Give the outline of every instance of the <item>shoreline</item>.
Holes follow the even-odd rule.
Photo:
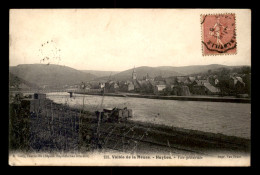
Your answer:
[[[170,100],[189,101],[197,101],[214,102],[218,102],[237,103],[251,103],[251,99],[245,98],[240,98],[222,97],[211,97],[207,96],[203,97],[193,96],[168,96],[150,95],[132,94],[125,94],[109,93],[105,93],[104,95],[105,96],[125,97],[142,98],[153,99]],[[104,94],[96,93],[91,93],[75,92],[75,94],[92,95],[104,96],[103,95]]]
[[[251,98],[243,98],[229,97],[225,97],[207,96],[170,96],[156,95],[140,94],[122,93],[105,93],[104,96],[124,97],[142,98],[153,99],[170,100],[189,101],[196,101],[213,102],[217,102],[236,103],[250,103],[251,105]],[[103,96],[103,94],[99,93],[78,92],[77,92],[72,92],[76,94],[91,95]],[[9,91],[9,93],[19,93],[17,92],[24,93],[35,93],[37,92],[23,91]],[[51,91],[49,92],[44,92],[39,91],[39,93],[43,93],[47,94],[48,93],[52,93]],[[60,91],[63,92],[65,91]]]

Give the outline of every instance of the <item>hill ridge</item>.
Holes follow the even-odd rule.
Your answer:
[[[108,79],[120,81],[123,80],[128,80],[132,79],[132,74],[134,67],[121,72],[115,71],[107,71],[85,70],[79,70],[63,65],[49,64],[51,65],[41,64],[20,64],[16,66],[9,66],[9,72],[31,83],[41,86],[48,84],[53,86],[78,84],[79,82],[108,80]],[[156,67],[144,66],[136,67],[135,69],[137,73],[137,78],[141,79],[148,74],[149,76],[153,78],[157,76],[167,77],[178,76],[186,76],[205,72],[209,70],[216,70],[220,68],[226,68],[243,67],[241,66],[229,66],[217,64],[211,64],[207,65],[194,65],[177,67],[169,66],[160,66]],[[105,74],[107,76],[101,76]],[[111,77],[109,76],[111,72]],[[92,72],[93,74],[89,73]]]
[[[59,86],[70,85],[82,82],[83,81],[88,81],[93,79],[97,77],[89,73],[85,73],[76,69],[66,66],[52,64],[48,65],[44,64],[21,64],[14,67],[10,67],[9,71],[13,74],[20,78],[21,78],[27,81],[38,85],[39,86],[47,85],[52,86]]]

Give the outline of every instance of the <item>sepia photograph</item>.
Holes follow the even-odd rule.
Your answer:
[[[180,166],[250,166],[251,148],[251,9],[246,9],[10,9],[9,14],[9,156],[9,166]]]

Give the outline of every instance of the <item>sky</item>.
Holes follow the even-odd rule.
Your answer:
[[[21,64],[56,64],[68,66],[80,70],[123,71],[134,67],[145,66],[157,67],[158,66],[177,66],[200,65],[214,64],[235,65],[251,65],[251,14],[250,10],[225,9],[226,10],[197,9],[111,9],[26,9],[10,9],[9,36],[9,65],[14,66]],[[236,13],[237,45],[237,55],[202,56],[200,15],[210,13]]]

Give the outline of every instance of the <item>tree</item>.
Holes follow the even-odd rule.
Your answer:
[[[230,74],[230,70],[226,68],[223,68],[220,72],[220,77],[226,77]]]

